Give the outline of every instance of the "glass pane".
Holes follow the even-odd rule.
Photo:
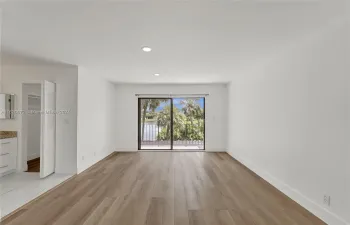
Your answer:
[[[173,149],[183,149],[204,150],[204,129],[205,125],[204,112],[204,105],[205,98],[173,98],[173,132],[174,138]]]
[[[147,150],[166,149],[171,149],[171,99],[140,99],[140,122],[140,145],[141,149]]]

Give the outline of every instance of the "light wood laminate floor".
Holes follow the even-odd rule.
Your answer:
[[[44,224],[67,225],[110,225],[253,225],[323,225],[324,223],[234,160],[227,153],[183,152],[141,152],[137,153],[116,153],[79,175],[24,207],[1,223],[5,225],[39,225]]]

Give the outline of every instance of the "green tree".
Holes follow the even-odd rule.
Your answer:
[[[173,107],[173,136],[174,140],[204,140],[204,109],[200,107],[197,101],[199,99],[187,99],[180,102],[183,104],[182,110],[176,107]],[[171,140],[171,106],[165,106],[161,112],[157,112],[157,122],[160,129],[161,129],[157,137],[158,140]]]
[[[198,98],[194,98],[192,99],[186,99],[181,101],[181,105],[182,103],[184,105],[182,109],[187,118],[190,122],[190,123],[189,127],[188,125],[186,126],[191,128],[188,130],[187,131],[191,134],[188,134],[189,137],[197,130],[197,132],[205,133],[202,130],[195,129],[201,127],[201,124],[205,125],[204,124],[204,111],[197,102],[198,100]],[[197,120],[196,121],[196,122],[193,121]]]
[[[159,112],[157,116],[157,123],[159,127],[162,127],[161,133],[162,133],[160,137],[158,133],[158,138],[160,138],[162,140],[169,140],[170,138],[170,127],[171,123],[170,106],[165,106],[162,111]],[[164,131],[164,128],[166,130]]]
[[[170,106],[167,106],[163,108],[163,110],[158,113],[157,122],[159,127],[161,127],[161,131],[158,135],[158,140],[170,140],[171,138],[171,131],[170,133],[171,125],[171,113]],[[173,136],[174,140],[180,140],[183,138],[185,127],[186,121],[186,117],[178,108],[174,107],[173,110],[173,122],[174,120],[173,127]]]

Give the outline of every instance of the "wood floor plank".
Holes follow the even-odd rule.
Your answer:
[[[163,212],[164,208],[163,207],[164,203],[164,199],[160,198],[152,198],[151,200],[147,214],[147,219],[145,225],[162,225],[163,223]]]
[[[236,223],[235,222],[231,216],[229,210],[219,210],[218,212],[217,210],[217,215],[219,219],[220,223],[218,224],[223,225],[240,225]]]
[[[185,152],[140,152],[136,153],[115,153],[72,179],[19,210],[0,223],[4,225],[47,225],[110,225],[114,224],[129,225],[326,225],[322,221],[277,190],[272,186],[225,153]]]
[[[204,215],[202,211],[200,210],[189,210],[189,224],[192,225],[207,225],[204,220]]]
[[[109,198],[107,198],[103,199],[103,200],[99,206],[91,213],[83,224],[84,225],[95,225],[99,223],[106,213],[116,199],[107,197]]]

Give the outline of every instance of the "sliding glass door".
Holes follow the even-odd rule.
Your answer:
[[[173,101],[173,149],[183,149],[204,150],[205,126],[205,102],[204,98],[174,98]]]
[[[205,98],[139,98],[138,103],[138,145],[139,150],[154,150],[158,149],[163,150],[205,150]]]
[[[138,130],[139,130],[138,138],[139,150],[156,149],[165,149],[169,150],[172,149],[171,143],[172,119],[172,113],[171,115],[172,107],[172,99],[168,98],[139,98],[139,115],[138,113],[139,126]]]

